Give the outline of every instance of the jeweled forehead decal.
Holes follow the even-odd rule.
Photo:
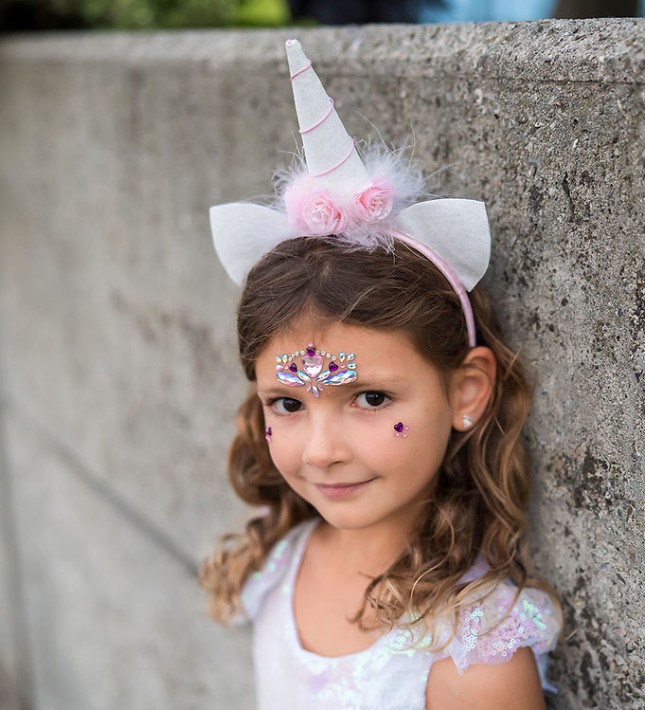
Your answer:
[[[305,349],[289,354],[276,355],[276,378],[285,385],[297,387],[304,387],[317,398],[325,386],[335,386],[353,382],[357,379],[356,365],[354,353],[346,353],[342,351],[335,355],[317,348],[312,344],[308,344]]]

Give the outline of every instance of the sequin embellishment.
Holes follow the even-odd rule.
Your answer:
[[[525,588],[515,600],[516,587],[510,582],[499,583],[484,600],[476,600],[460,612],[455,636],[450,640],[453,627],[453,615],[438,615],[433,637],[423,624],[397,628],[375,639],[374,643],[363,651],[339,656],[323,656],[304,649],[300,639],[293,604],[294,585],[308,538],[317,522],[306,521],[290,531],[285,539],[274,547],[261,572],[249,578],[245,597],[256,601],[249,614],[255,624],[254,655],[256,660],[257,686],[260,690],[259,707],[263,710],[282,710],[293,707],[305,707],[309,710],[382,710],[425,710],[425,691],[432,664],[443,658],[451,656],[460,674],[473,663],[498,663],[508,660],[515,650],[524,646],[530,646],[536,655],[543,687],[549,687],[546,678],[546,653],[555,646],[559,630],[559,623],[547,595],[539,590]]]
[[[276,355],[276,379],[286,385],[296,387],[303,387],[315,397],[319,397],[324,386],[337,386],[355,381],[358,375],[354,358],[354,353],[346,353],[342,351],[335,355],[309,344],[305,349],[289,354]],[[325,359],[329,360],[328,365],[324,367]]]
[[[507,584],[499,587],[492,600],[487,599],[480,604],[470,608],[463,614],[461,636],[464,649],[472,656],[471,662],[497,663],[508,659],[521,646],[536,646],[546,636],[552,638],[554,630],[555,618],[543,595],[539,597],[545,609],[550,611],[548,621],[544,617],[544,613],[531,599],[529,595],[539,594],[536,590],[525,589],[516,602],[510,606],[516,589],[513,585]]]

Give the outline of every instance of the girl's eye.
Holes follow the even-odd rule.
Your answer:
[[[391,401],[389,397],[382,392],[374,391],[360,393],[355,400],[359,407],[366,409],[376,409],[381,408]]]
[[[302,403],[296,399],[283,397],[285,398],[279,398],[271,402],[271,406],[274,411],[279,414],[288,414],[297,412],[303,407]]]

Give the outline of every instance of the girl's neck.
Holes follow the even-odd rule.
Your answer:
[[[394,523],[382,523],[377,526],[361,529],[342,529],[336,528],[323,521],[317,530],[319,543],[333,560],[336,568],[349,575],[359,573],[373,577],[383,573],[406,549],[411,530]]]

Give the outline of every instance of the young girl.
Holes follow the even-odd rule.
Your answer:
[[[287,49],[307,171],[285,177],[276,207],[239,203],[211,208],[211,223],[216,248],[229,276],[245,284],[238,313],[239,349],[252,392],[242,405],[228,463],[231,483],[242,500],[260,509],[241,535],[227,537],[225,547],[202,564],[200,582],[211,594],[211,613],[218,620],[250,619],[254,625],[254,655],[259,710],[467,710],[544,708],[546,654],[555,647],[560,627],[559,604],[548,586],[533,576],[526,549],[526,515],[531,473],[520,435],[530,404],[531,389],[516,355],[504,344],[489,303],[478,286],[489,261],[490,238],[484,205],[470,200],[446,199],[415,202],[421,190],[420,175],[393,155],[377,151],[361,159],[298,42],[289,39]]]

